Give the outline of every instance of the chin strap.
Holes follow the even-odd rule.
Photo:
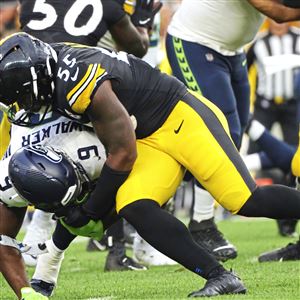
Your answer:
[[[0,235],[0,245],[12,247],[16,249],[21,253],[25,253],[29,255],[37,256],[48,252],[46,244],[45,243],[29,244],[31,245],[25,244],[5,235]]]

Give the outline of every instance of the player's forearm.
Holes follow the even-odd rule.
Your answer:
[[[300,20],[300,9],[290,8],[282,4],[281,0],[248,0],[249,3],[262,13],[272,19],[279,23],[283,23],[283,22]]]
[[[21,298],[21,288],[25,287],[30,285],[28,281],[22,256],[18,250],[8,246],[4,246],[0,245],[0,271],[8,283],[14,291],[19,298]]]

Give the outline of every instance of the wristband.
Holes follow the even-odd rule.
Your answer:
[[[96,220],[103,219],[112,209],[115,205],[115,200],[117,192],[119,188],[125,181],[128,177],[131,171],[117,171],[112,169],[105,163],[101,172],[100,176],[97,181],[95,188],[87,202],[82,205],[82,207],[86,214],[92,219]]]

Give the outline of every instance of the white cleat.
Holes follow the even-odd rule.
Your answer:
[[[147,265],[157,266],[166,265],[173,265],[177,264],[176,262],[160,252],[154,248],[137,234],[134,238],[133,247],[133,255],[134,259],[140,263]]]

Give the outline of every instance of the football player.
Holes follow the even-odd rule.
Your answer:
[[[20,0],[20,24],[22,30],[47,42],[70,42],[83,44],[92,46],[96,46],[101,37],[109,30],[120,48],[139,57],[143,57],[146,53],[149,45],[148,29],[152,26],[153,19],[155,15],[161,8],[161,2],[153,8],[153,1],[137,0],[135,6],[132,0],[116,0],[106,1],[96,0],[82,1],[76,0],[64,2],[58,0],[36,1]]]
[[[149,1],[141,0],[134,1],[114,0],[109,1],[93,0],[84,2],[76,0],[64,2],[58,0],[36,1],[20,0],[20,23],[22,30],[46,42],[71,42],[83,44],[91,46],[95,46],[108,30],[116,42],[119,48],[140,57],[144,56],[148,50],[149,42],[148,32],[152,24],[154,16],[159,10],[161,6],[158,0],[155,5],[153,0]],[[120,220],[119,225],[115,225],[111,230],[115,241],[110,247],[110,251],[106,261],[105,270],[145,269],[144,267],[137,264],[130,258],[124,261],[125,247],[122,241],[122,221]],[[36,223],[45,224],[49,223],[49,215],[42,213],[36,212],[24,238],[24,242],[31,242],[35,239],[40,239],[44,236],[41,225],[37,231]],[[31,256],[24,254],[24,258],[27,265],[36,265],[36,257]],[[52,229],[49,225],[42,228]],[[35,236],[30,233],[35,231]]]
[[[52,160],[57,154],[50,149],[43,152],[37,147],[33,148],[37,145],[49,143],[54,146],[59,146],[63,148],[74,163],[88,171],[90,177],[85,177],[86,182],[92,182],[99,174],[106,157],[104,148],[95,135],[91,127],[85,126],[60,115],[54,113],[50,113],[41,125],[32,128],[17,126],[12,126],[12,136],[10,144],[6,152],[5,157],[0,163],[1,169],[0,187],[0,200],[2,204],[0,208],[1,219],[0,226],[0,234],[15,236],[19,230],[22,223],[28,202],[18,196],[8,177],[8,164],[12,154],[20,148],[32,145],[34,152],[40,154],[41,159],[44,152],[44,157],[52,156]],[[56,283],[60,266],[64,256],[64,249],[61,243],[55,243],[57,234],[55,232],[53,240],[47,242],[48,254],[43,255],[33,277],[32,286],[39,287],[39,283],[43,282],[44,294],[50,295]],[[9,267],[9,274],[7,278],[8,282],[15,282],[12,286],[18,296],[25,300],[36,299],[44,299],[42,295],[36,295],[27,281],[22,280],[25,275],[25,271],[21,257],[16,250],[5,246],[0,246],[0,251],[3,262],[0,268],[4,267],[3,271]],[[67,174],[62,172],[61,177],[52,177],[52,182],[61,182],[65,183],[64,178]],[[56,193],[60,194],[63,187],[53,186],[50,194],[53,195]],[[30,179],[31,192],[33,188],[40,189],[37,182],[31,180]],[[13,260],[8,254],[13,251]],[[46,203],[43,203],[42,210],[45,210]],[[39,195],[35,189],[34,191],[37,198]],[[11,218],[6,223],[6,217]],[[47,269],[42,267],[47,264]]]
[[[105,148],[107,158],[93,190],[84,203],[64,212],[63,223],[71,233],[81,235],[90,235],[98,229],[98,221],[107,215],[115,204],[117,213],[128,221],[146,241],[160,251],[198,275],[208,280],[203,288],[190,294],[191,297],[214,296],[222,294],[245,293],[246,289],[240,279],[233,273],[224,269],[216,259],[195,243],[184,224],[161,208],[174,193],[183,178],[185,169],[189,170],[214,197],[221,205],[233,213],[246,216],[277,218],[300,218],[300,192],[287,187],[276,185],[258,187],[248,171],[230,137],[227,123],[225,117],[217,107],[205,98],[188,90],[185,85],[176,79],[160,72],[134,56],[95,47],[86,47],[82,45],[47,44],[24,33],[17,33],[0,42],[0,79],[1,103],[10,106],[17,102],[24,112],[12,120],[17,124],[30,125],[41,123],[45,115],[38,120],[31,117],[32,113],[43,108],[45,112],[56,111],[82,123],[91,122],[93,129]],[[129,116],[134,115],[138,123],[135,132]],[[25,176],[15,176],[14,181],[18,177],[20,187]],[[8,276],[8,267],[2,268],[4,276]],[[16,171],[23,169],[17,166]]]
[[[49,113],[41,124],[32,128],[13,125],[11,129],[11,137],[10,144],[7,150],[4,158],[0,163],[1,168],[0,181],[1,186],[0,191],[0,201],[5,204],[5,208],[0,208],[5,211],[13,211],[13,215],[16,215],[16,222],[12,222],[10,230],[18,231],[18,227],[16,223],[21,224],[24,216],[23,212],[29,203],[19,196],[14,188],[11,184],[8,174],[8,165],[12,155],[19,149],[23,147],[32,146],[31,159],[34,154],[38,157],[55,157],[56,153],[52,148],[40,148],[41,145],[51,145],[57,148],[63,149],[64,153],[71,159],[75,166],[79,167],[80,171],[85,170],[83,174],[86,182],[93,182],[99,175],[106,157],[105,149],[94,133],[92,127],[86,126],[71,120],[56,113]],[[57,227],[51,241],[47,241],[48,254],[43,255],[39,260],[31,284],[35,289],[48,296],[51,295],[56,284],[60,266],[64,257],[64,251],[70,243],[65,240],[60,240],[59,235],[61,228]],[[45,187],[41,187],[31,178],[27,177],[29,186],[25,189],[34,193],[34,198],[39,197],[38,190],[42,191]],[[49,178],[52,176],[51,182],[60,180],[66,184],[67,180],[62,178],[70,174],[62,171],[68,169],[61,169],[62,173],[60,177],[49,174]],[[14,260],[13,264],[10,266],[11,270],[20,270],[20,260]],[[0,224],[0,234],[7,234],[8,228],[2,221]],[[60,187],[53,186],[49,189],[51,196],[55,190],[58,194]],[[42,200],[41,210],[44,211],[48,199]],[[67,241],[72,241],[74,237],[67,232]],[[43,163],[40,161],[35,161],[36,165]],[[6,261],[5,252],[2,258]],[[30,299],[28,295],[23,299]],[[43,168],[40,171],[45,172]],[[88,174],[87,178],[84,174]],[[85,184],[85,188],[89,185]]]

